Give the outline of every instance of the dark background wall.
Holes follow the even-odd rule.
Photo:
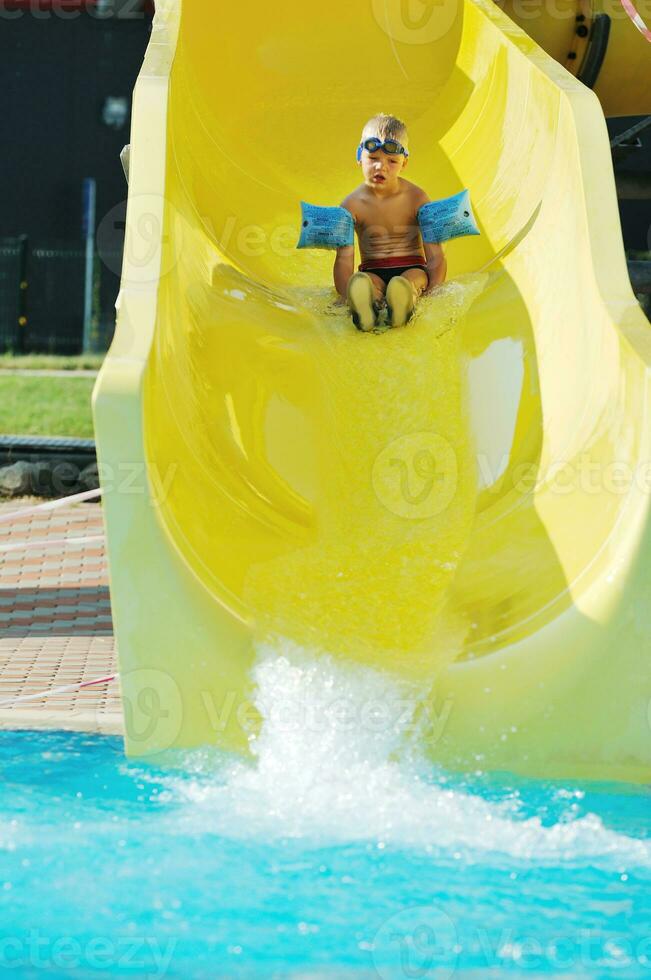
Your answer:
[[[101,10],[56,9],[9,9],[0,2],[0,76],[3,92],[1,121],[2,151],[0,166],[0,238],[27,235],[29,244],[28,345],[51,350],[54,330],[68,334],[68,349],[79,348],[83,299],[82,187],[84,178],[93,177],[97,183],[97,227],[126,197],[127,188],[119,158],[122,147],[129,142],[131,94],[149,38],[152,14],[130,0],[122,11],[106,6]],[[122,232],[118,221],[109,237],[111,254],[96,257],[96,311],[105,347],[113,322],[113,304],[118,291]],[[128,113],[122,128],[112,128],[103,121],[102,112],[107,97],[126,98]],[[57,254],[47,262],[44,254],[53,249]],[[32,249],[39,250],[40,259],[33,261]]]
[[[628,198],[619,200],[620,215],[626,248],[638,251],[651,251],[651,126],[648,126],[629,142],[633,145],[613,149],[613,158],[617,176],[622,178],[629,186],[634,182],[638,182],[638,193],[646,193],[645,197],[637,199]],[[645,117],[628,117],[608,120],[608,128],[611,139],[631,128],[637,123],[642,121]],[[648,54],[651,67],[651,47]]]

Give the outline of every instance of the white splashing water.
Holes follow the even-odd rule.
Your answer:
[[[255,761],[227,765],[212,751],[205,750],[184,754],[185,775],[165,777],[170,799],[191,804],[175,814],[187,832],[200,828],[233,838],[304,838],[321,845],[354,841],[371,841],[439,852],[501,853],[522,860],[651,866],[651,844],[610,830],[593,813],[574,820],[572,807],[557,824],[545,827],[539,817],[518,818],[518,801],[496,802],[432,781],[432,766],[417,752],[418,726],[414,721],[415,691],[392,677],[362,666],[344,664],[329,656],[308,654],[284,639],[260,645],[255,677],[257,687],[256,704],[264,720],[260,736],[253,743]]]

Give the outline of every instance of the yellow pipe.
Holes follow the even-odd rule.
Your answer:
[[[135,92],[125,254],[116,335],[95,387],[94,410],[107,525],[112,597],[130,756],[210,742],[243,751],[259,720],[252,706],[252,666],[261,643],[282,653],[288,643],[390,671],[416,685],[422,700],[450,706],[445,730],[426,746],[432,757],[452,767],[482,766],[536,774],[648,779],[651,769],[648,711],[651,683],[646,646],[651,638],[649,508],[649,328],[628,283],[606,129],[599,100],[512,23],[490,0],[444,1],[432,16],[411,21],[399,0],[319,6],[255,4],[244,25],[240,8],[168,2],[157,10],[153,34]],[[483,235],[446,245],[450,282],[426,302],[407,329],[362,335],[332,305],[331,254],[296,251],[300,200],[336,205],[359,180],[353,153],[364,120],[379,109],[406,118],[410,131],[410,178],[438,198],[469,186]]]

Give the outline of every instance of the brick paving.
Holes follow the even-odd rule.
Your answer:
[[[112,625],[101,504],[84,502],[14,518],[11,522],[0,523],[0,728],[51,728],[118,733],[123,730],[118,680],[96,686],[8,705],[4,701],[113,675],[118,671]],[[27,499],[0,502],[0,515],[30,507],[40,501]]]

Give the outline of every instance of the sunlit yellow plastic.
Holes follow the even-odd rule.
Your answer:
[[[408,21],[399,0],[241,5],[161,4],[135,94],[125,252],[116,336],[96,384],[94,408],[108,537],[112,598],[130,755],[208,743],[242,751],[256,725],[251,672],[260,643],[281,653],[288,643],[396,673],[444,725],[423,736],[429,755],[446,766],[511,770],[536,775],[645,780],[651,775],[651,603],[649,372],[651,333],[628,283],[605,120],[597,97],[548,56],[488,0],[434,4],[435,20]],[[395,112],[409,123],[411,157],[406,175],[437,198],[470,188],[482,235],[448,243],[449,282],[424,302],[409,327],[377,335],[359,333],[332,303],[332,253],[296,251],[301,200],[335,206],[360,180],[353,153],[364,120],[375,111]]]

